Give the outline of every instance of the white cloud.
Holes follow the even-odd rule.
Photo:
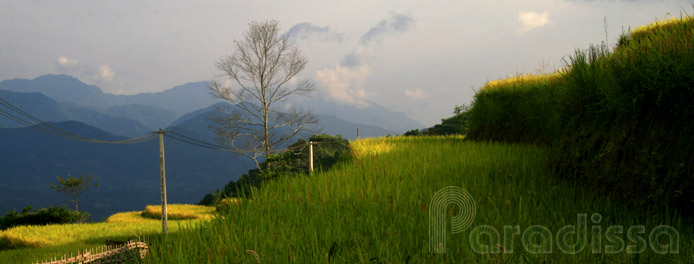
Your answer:
[[[68,57],[62,56],[57,59],[58,64],[65,66],[74,66],[78,64],[79,63],[77,60],[66,58]]]
[[[368,94],[362,87],[365,80],[370,75],[370,71],[369,67],[364,65],[356,67],[343,67],[337,64],[334,69],[328,68],[315,72],[316,79],[321,85],[327,89],[327,94],[331,99],[335,99],[336,101],[356,105],[360,107],[364,107],[369,105],[364,100],[367,98]]]
[[[109,66],[104,64],[101,64],[99,68],[100,70],[100,75],[102,79],[109,81],[111,81],[115,75],[115,73],[111,70]]]
[[[548,12],[545,12],[541,14],[534,12],[519,12],[518,14],[517,21],[519,25],[517,29],[518,33],[522,34],[527,32],[533,29],[545,26],[549,23]]]
[[[75,77],[88,84],[92,84],[97,85],[112,81],[116,75],[109,66],[105,64],[99,64],[98,66],[91,64],[82,63],[75,59],[71,59],[65,56],[60,56],[54,62],[53,66],[49,69],[49,73],[56,74],[66,74]]]
[[[410,89],[405,90],[405,96],[410,98],[417,99],[423,99],[428,97],[428,94],[426,93],[422,90],[418,88],[419,89],[414,90],[410,90]]]

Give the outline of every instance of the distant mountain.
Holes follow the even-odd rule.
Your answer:
[[[85,84],[73,77],[65,75],[43,75],[32,80],[18,79],[8,80],[0,82],[0,90],[6,90],[18,92],[40,92],[59,102],[71,102],[78,105],[90,106],[103,111],[107,114],[134,119],[150,128],[159,128],[165,121],[159,122],[155,120],[170,120],[170,115],[164,112],[174,113],[174,119],[196,110],[203,109],[222,101],[211,97],[205,82],[191,82],[162,92],[131,95],[115,95],[102,92],[98,87]],[[425,126],[409,117],[404,113],[389,110],[373,102],[369,102],[369,106],[361,108],[356,106],[337,103],[320,99],[313,99],[295,103],[311,109],[316,113],[323,115],[331,115],[349,122],[377,127],[399,134],[412,129],[425,127]],[[108,108],[116,106],[124,107],[126,105],[149,106],[159,110],[142,112],[143,108],[113,110]],[[138,116],[147,116],[139,119]]]
[[[127,105],[119,105],[110,107],[102,111],[104,113],[116,117],[131,119],[136,121],[144,125],[150,130],[154,130],[167,127],[175,120],[177,115],[173,112],[160,108],[146,105],[132,104]]]
[[[67,139],[43,133],[31,128],[0,128],[0,181],[0,215],[12,209],[20,210],[27,205],[38,207],[64,204],[66,199],[58,193],[50,189],[50,183],[57,183],[56,176],[79,175],[93,172],[95,180],[101,184],[80,198],[80,208],[90,212],[96,221],[115,212],[141,210],[148,204],[159,204],[159,148],[157,139],[143,143],[128,145],[87,143]],[[207,149],[183,143],[166,137],[165,142],[168,199],[170,203],[196,203],[207,193],[222,186],[230,180],[235,180],[254,165],[248,159],[234,156],[227,152]],[[67,131],[92,138],[104,140],[115,140],[124,139],[83,123],[69,121],[52,124]],[[176,131],[185,131],[187,136],[200,137],[193,130],[171,127]]]
[[[400,133],[391,130],[387,130],[376,126],[355,123],[344,120],[332,115],[316,115],[319,119],[319,125],[321,129],[321,133],[332,135],[340,135],[344,138],[351,140],[356,138],[357,129],[359,129],[359,133],[360,137],[379,137],[389,135],[396,135]]]
[[[148,132],[152,130],[132,119],[110,116],[102,113],[97,109],[89,107],[81,106],[70,103],[58,103],[54,100],[40,93],[19,93],[2,90],[0,90],[0,97],[29,114],[43,121],[52,122],[72,120],[79,121],[109,131],[114,134],[131,137],[139,136]],[[21,127],[25,125],[9,119],[0,115],[0,123],[5,127]],[[7,109],[0,106],[0,110]]]
[[[32,80],[20,79],[7,80],[0,82],[0,90],[5,90],[17,92],[39,92],[59,102],[71,102],[75,104],[104,109],[114,106],[130,105],[134,104],[160,108],[172,112],[178,116],[213,104],[220,101],[210,96],[205,82],[188,83],[162,92],[152,93],[142,93],[134,95],[117,95],[105,93],[98,87],[85,84],[76,78],[66,75],[43,75]]]
[[[369,102],[369,105],[365,107],[359,107],[351,105],[342,104],[324,100],[318,99],[307,102],[305,106],[312,109],[316,113],[327,115],[332,115],[344,120],[359,124],[363,124],[381,128],[395,132],[392,134],[401,134],[409,130],[424,127],[423,124],[411,118],[404,113],[392,111],[381,106],[373,102]]]
[[[316,128],[322,133],[332,135],[341,135],[347,139],[355,139],[358,127],[360,131],[360,137],[374,137],[385,136],[389,134],[393,135],[399,133],[394,131],[385,129],[375,126],[355,123],[344,120],[333,115],[326,115],[318,114],[319,123]],[[216,125],[212,121],[213,118],[221,115],[219,108],[230,108],[233,106],[228,103],[217,103],[215,105],[189,113],[181,117],[171,124],[177,126],[183,125],[186,127],[198,129],[202,134],[211,139],[215,136],[209,127]],[[306,133],[306,137],[311,136]]]
[[[17,79],[7,80],[0,82],[0,90],[5,90],[26,93],[34,92],[41,93],[59,102],[71,102],[82,105],[96,107],[100,107],[108,103],[107,96],[96,86],[85,84],[76,78],[65,75],[43,75],[32,80],[22,79]]]
[[[207,107],[222,100],[212,98],[207,87],[207,82],[202,81],[200,82],[193,82],[178,86],[172,88],[161,92],[153,93],[143,93],[125,96],[125,99],[117,104],[136,104],[153,106],[173,112],[178,116],[203,108]]]

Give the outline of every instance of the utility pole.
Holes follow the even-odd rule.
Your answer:
[[[162,224],[162,228],[164,235],[168,234],[168,227],[167,204],[166,186],[165,173],[165,165],[164,144],[163,137],[164,133],[170,132],[167,130],[160,129],[157,131],[153,131],[153,133],[159,134],[160,158],[160,170],[161,192]]]
[[[310,141],[309,142],[309,169],[310,173],[313,173],[314,169],[313,164],[313,146],[314,142]]]
[[[357,128],[356,140],[357,139],[361,138],[360,137],[359,128]]]

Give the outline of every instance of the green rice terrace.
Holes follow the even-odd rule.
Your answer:
[[[527,75],[489,82],[478,92],[469,112],[468,135],[436,136],[403,136],[361,139],[349,142],[350,154],[330,168],[312,173],[293,172],[278,176],[214,206],[170,206],[170,234],[161,235],[160,207],[149,207],[142,212],[118,213],[99,223],[14,227],[0,232],[0,263],[29,263],[104,244],[105,238],[124,239],[147,237],[149,251],[142,263],[690,263],[694,263],[694,227],[691,210],[694,206],[694,106],[694,17],[687,16],[644,26],[622,36],[613,51],[601,45],[578,51],[568,60],[566,68],[549,75]]]

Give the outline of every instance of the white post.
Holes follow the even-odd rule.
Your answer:
[[[313,142],[309,141],[309,169],[310,173],[313,173],[314,169],[313,164]]]

